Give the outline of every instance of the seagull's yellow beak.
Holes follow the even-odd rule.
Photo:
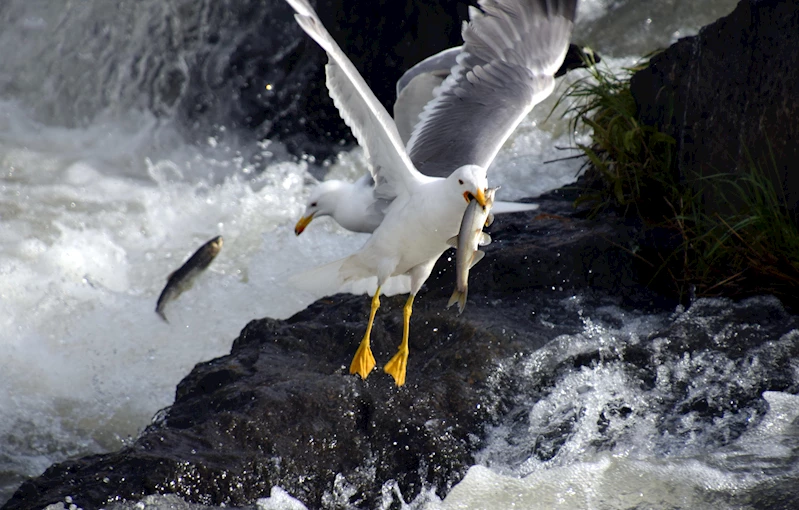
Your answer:
[[[295,235],[299,236],[310,223],[313,219],[315,213],[311,213],[310,215],[304,216],[296,223],[294,231],[295,231]]]
[[[476,194],[475,192],[474,197],[481,206],[484,207],[486,206],[486,197],[483,189],[478,189]]]

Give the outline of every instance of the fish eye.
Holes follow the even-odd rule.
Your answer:
[[[460,185],[463,185],[464,183],[465,182],[461,179],[458,180],[458,181]]]

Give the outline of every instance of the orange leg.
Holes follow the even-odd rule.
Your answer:
[[[402,340],[397,353],[384,367],[385,372],[393,376],[397,386],[401,386],[405,383],[407,363],[409,352],[408,340],[409,336],[409,323],[412,312],[412,305],[415,297],[412,293],[409,297],[403,309],[404,327]]]
[[[370,314],[366,332],[352,361],[350,368],[350,374],[358,374],[365,380],[376,364],[370,346],[370,336],[375,315],[380,305],[379,295],[381,290],[379,286],[372,299]]]

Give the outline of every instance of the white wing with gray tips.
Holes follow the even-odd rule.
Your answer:
[[[442,51],[424,59],[405,72],[396,83],[396,93],[398,98],[401,94],[402,90],[406,88],[412,80],[422,74],[430,74],[438,76],[443,80],[448,76],[451,70],[456,64],[457,55],[461,52],[463,46],[456,46]]]
[[[406,152],[393,120],[386,110],[375,96],[352,63],[325,28],[307,0],[286,0],[296,12],[295,18],[304,31],[316,41],[327,53],[330,62],[326,67],[327,85],[330,95],[343,120],[351,129],[355,137],[363,148],[371,164],[370,171],[376,182],[376,195],[382,198],[390,198],[406,192],[427,178],[416,170]]]
[[[436,97],[424,109],[407,145],[408,154],[418,170],[426,175],[447,175],[462,165],[474,164],[487,168],[511,133],[534,106],[548,96],[554,88],[554,75],[562,63],[569,46],[577,0],[479,0],[480,9],[470,8],[470,21],[463,29],[464,44],[451,74],[436,92]]]

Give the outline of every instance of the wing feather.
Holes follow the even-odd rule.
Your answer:
[[[328,54],[329,62],[326,67],[327,85],[330,94],[344,121],[352,130],[354,135],[365,151],[370,163],[370,171],[376,183],[376,195],[380,198],[390,198],[410,191],[421,182],[428,179],[416,170],[406,152],[402,141],[392,118],[373,93],[352,63],[326,29],[307,0],[287,0],[296,13],[295,18],[304,31],[316,41]]]
[[[407,151],[419,171],[429,175],[442,175],[466,164],[474,164],[487,168],[512,132],[535,105],[547,97],[554,88],[554,75],[562,63],[568,49],[576,7],[576,0],[479,0],[479,8],[470,8],[470,22],[463,27],[464,44],[450,75],[436,92],[435,98],[426,105],[407,145]]]

